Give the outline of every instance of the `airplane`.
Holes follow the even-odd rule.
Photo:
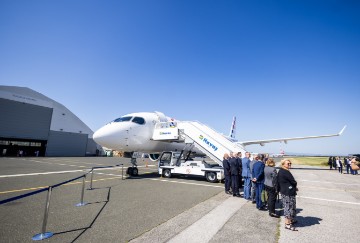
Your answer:
[[[182,122],[169,117],[160,112],[140,112],[127,114],[110,122],[96,131],[93,135],[94,141],[100,145],[109,149],[120,151],[124,151],[124,157],[130,158],[133,165],[131,171],[133,175],[137,175],[138,171],[136,167],[136,160],[131,156],[136,152],[149,153],[149,159],[156,162],[161,153],[165,151],[182,151],[186,150],[186,141],[180,140],[176,136],[172,138],[173,134],[168,130],[178,125],[176,124]],[[239,142],[235,139],[235,126],[236,118],[234,117],[229,137],[223,135],[210,128],[206,127],[208,129],[219,138],[224,138],[237,146],[237,151],[246,151],[245,146],[253,144],[259,144],[262,146],[267,143],[276,142],[282,142],[287,143],[287,141],[327,137],[340,136],[346,128],[346,126],[337,134],[314,136],[276,139]],[[166,123],[167,128],[166,132],[160,132],[160,136],[166,136],[170,139],[164,140],[160,140],[154,139],[154,129],[159,127]],[[187,148],[193,155],[204,156],[204,150],[201,150],[196,147]],[[204,140],[211,148],[217,150],[214,141]]]
[[[271,154],[272,157],[284,157],[285,155],[285,151],[281,149],[280,151],[281,152],[277,154],[275,153],[276,154]]]

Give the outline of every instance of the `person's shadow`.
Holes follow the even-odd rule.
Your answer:
[[[305,227],[316,225],[321,223],[319,222],[323,220],[322,219],[317,217],[305,216],[307,217],[300,216],[296,216],[297,223],[295,224],[293,225],[298,228]]]
[[[300,216],[299,213],[304,210],[301,208],[297,208],[296,211],[297,216],[296,217],[297,222],[293,224],[295,225],[294,226],[298,228],[311,226],[314,225],[320,224],[320,220],[321,221],[323,220],[320,218],[308,216]],[[279,211],[280,215],[283,215],[283,209],[280,209]],[[276,205],[281,207],[279,208],[282,208],[282,206],[280,203]]]

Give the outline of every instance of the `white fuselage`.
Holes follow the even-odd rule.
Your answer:
[[[167,117],[163,114],[158,112],[150,113],[152,112],[141,112],[139,113],[132,113],[118,118],[102,127],[94,133],[93,138],[100,145],[109,149],[127,152],[134,152],[159,153],[165,151],[179,151],[183,149],[185,145],[184,143],[157,141],[152,140],[155,124],[159,122],[171,121],[171,118]]]

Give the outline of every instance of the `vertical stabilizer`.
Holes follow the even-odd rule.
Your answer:
[[[236,118],[234,115],[230,131],[229,136],[231,139],[235,139],[236,125]]]

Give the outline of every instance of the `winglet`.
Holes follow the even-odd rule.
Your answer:
[[[339,136],[342,135],[342,134],[346,128],[346,124],[338,134]]]

